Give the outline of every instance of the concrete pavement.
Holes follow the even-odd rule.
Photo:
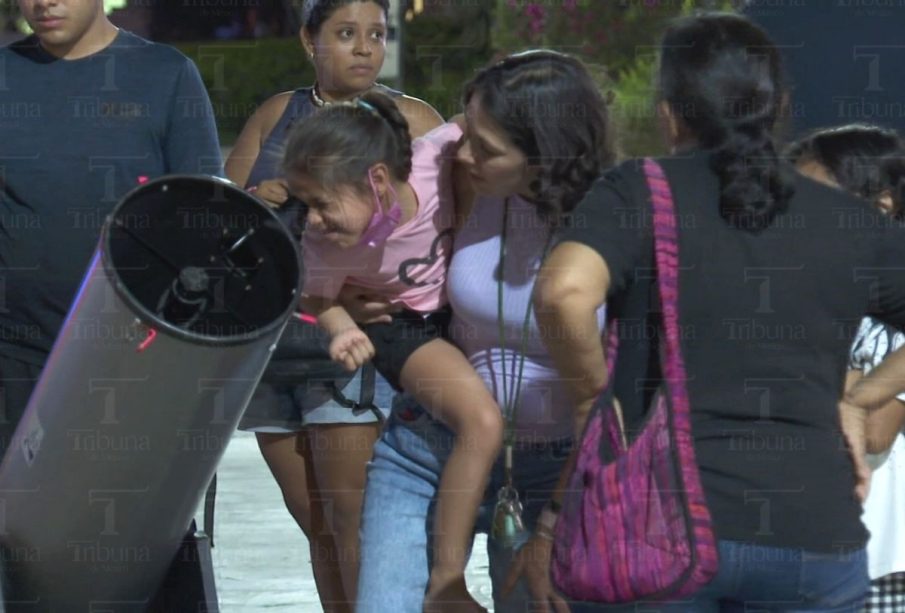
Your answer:
[[[213,558],[217,588],[222,613],[315,613],[321,610],[314,583],[306,539],[285,508],[280,492],[260,454],[253,433],[237,432],[230,442],[218,471]],[[467,570],[468,587],[483,605],[491,607],[485,538],[482,534],[474,543],[474,554]]]

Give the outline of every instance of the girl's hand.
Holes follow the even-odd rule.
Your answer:
[[[354,327],[345,330],[333,336],[330,343],[329,352],[331,359],[341,364],[350,372],[354,371],[372,359],[375,354],[375,350],[369,338],[360,328]]]
[[[248,190],[272,208],[280,208],[285,204],[289,197],[288,185],[284,179],[271,179],[263,181],[256,186]]]
[[[569,613],[570,609],[567,603],[553,588],[550,578],[550,564],[553,542],[547,539],[535,535],[516,553],[514,561],[503,587],[502,592],[503,598],[507,597],[515,587],[519,580],[523,581],[531,597],[531,612],[536,613]]]

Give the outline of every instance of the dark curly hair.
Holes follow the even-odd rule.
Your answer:
[[[659,87],[661,99],[667,102],[672,112],[693,134],[701,147],[712,150],[710,165],[719,178],[721,187],[720,213],[727,222],[740,229],[756,232],[768,227],[776,214],[786,209],[793,191],[790,167],[780,161],[772,137],[772,130],[781,108],[784,94],[779,53],[765,33],[746,18],[734,14],[712,13],[677,20],[666,31],[660,47]]]
[[[893,203],[891,214],[898,219],[905,218],[905,149],[905,143],[895,130],[867,124],[854,124],[834,128],[820,129],[789,146],[786,151],[787,156],[793,164],[815,162],[824,167],[842,188],[877,205],[881,196],[888,193]]]
[[[475,95],[479,95],[482,108],[509,137],[539,172],[531,187],[540,214],[556,226],[564,221],[602,171],[615,161],[610,135],[607,105],[581,60],[562,53],[546,50],[535,50],[509,56],[497,63],[480,71],[465,87],[464,100],[466,106]]]

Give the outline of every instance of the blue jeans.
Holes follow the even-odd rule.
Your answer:
[[[361,528],[361,561],[356,613],[421,613],[430,570],[430,541],[433,524],[433,511],[441,472],[452,447],[454,434],[419,409],[394,410],[383,434],[375,446],[373,459],[369,465]],[[517,450],[514,457],[514,478],[523,506],[526,527],[530,530],[549,497],[569,452],[569,444],[552,444]],[[498,593],[512,563],[514,550],[503,548],[489,538],[488,554],[495,613],[523,613],[530,610],[528,593],[521,581],[505,601]],[[489,532],[497,489],[502,485],[503,467],[499,461],[492,472],[491,481],[478,515],[476,529],[481,532]],[[598,606],[577,605],[572,612],[600,610]]]
[[[783,613],[859,613],[869,587],[865,549],[843,554],[812,553],[798,549],[761,546],[731,541],[719,541],[720,566],[717,575],[710,583],[695,594],[680,602],[662,603],[639,603],[605,608],[608,613]]]

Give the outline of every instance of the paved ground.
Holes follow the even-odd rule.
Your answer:
[[[315,613],[321,610],[315,588],[305,538],[285,509],[278,489],[258,451],[253,434],[238,432],[233,438],[220,465],[217,494],[214,559],[216,581],[222,613]],[[468,567],[468,579],[471,590],[486,606],[490,606],[490,591],[483,535],[474,547],[475,554]]]

